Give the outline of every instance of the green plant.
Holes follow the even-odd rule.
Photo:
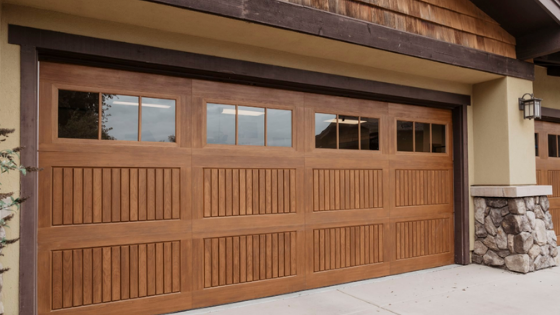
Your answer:
[[[33,167],[25,167],[19,164],[20,157],[19,153],[24,148],[20,147],[9,149],[4,149],[0,150],[0,185],[2,184],[1,175],[14,171],[19,172],[24,175],[26,175],[31,172],[37,171],[40,169]],[[2,215],[0,217],[0,229],[4,229],[5,227],[9,227],[8,222],[14,218],[14,211],[18,211],[23,203],[27,198],[19,196],[14,198],[14,192],[3,192],[1,185],[0,187],[0,208]],[[0,128],[0,144],[6,141],[10,134],[14,133],[15,129]],[[0,251],[8,245],[16,243],[20,238],[10,239],[3,237],[0,241]],[[1,274],[9,270],[9,268],[0,268],[0,274]],[[4,211],[13,212],[5,216],[3,215]],[[1,257],[4,255],[0,253]]]

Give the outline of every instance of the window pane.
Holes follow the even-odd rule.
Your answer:
[[[430,152],[430,124],[426,123],[420,123],[416,122],[415,125],[415,152]]]
[[[555,135],[548,135],[548,153],[549,157],[557,157],[557,140],[556,142],[557,136]]]
[[[267,109],[266,115],[267,119],[267,146],[271,146],[292,147],[292,110],[285,110]]]
[[[242,106],[238,106],[238,145],[251,145],[264,146],[264,108],[246,107]]]
[[[432,152],[437,153],[445,153],[446,151],[446,142],[445,125],[433,124],[432,125]]]
[[[98,139],[99,119],[99,93],[83,92],[63,90],[59,90],[58,113],[58,138]]]
[[[339,149],[352,149],[359,150],[359,117],[339,115],[339,120],[338,118],[339,126]]]
[[[539,156],[539,148],[538,133],[535,133],[535,155],[538,156]]]
[[[235,106],[231,105],[216,104],[208,103],[207,106],[207,144],[235,144],[235,112],[236,114]]]
[[[413,122],[397,121],[397,151],[404,151],[413,152]]]
[[[361,133],[361,150],[379,150],[379,120],[374,118],[367,118],[361,117],[360,131]]]
[[[315,142],[316,148],[337,148],[337,142],[336,119],[336,115],[329,114],[325,114],[315,113]]]
[[[175,142],[175,121],[176,105],[175,100],[151,98],[142,97],[142,121],[141,130],[142,134],[141,141],[164,142]]]
[[[102,139],[107,140],[123,140],[138,141],[138,103],[139,97],[110,94],[102,94],[103,107],[102,128]]]

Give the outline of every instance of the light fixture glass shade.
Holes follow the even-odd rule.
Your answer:
[[[541,105],[542,99],[534,98],[533,94],[526,94],[521,98],[519,100],[520,110],[523,110],[525,119],[536,119],[541,118]],[[523,98],[527,95],[531,96],[527,99]]]

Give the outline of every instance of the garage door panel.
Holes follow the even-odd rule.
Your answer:
[[[313,248],[313,272],[320,272],[380,263],[384,262],[384,224],[365,224],[367,225],[343,226],[335,226],[327,228],[323,228],[313,229],[313,236],[311,240]]]
[[[391,263],[390,269],[392,274],[397,274],[414,271],[420,270],[453,264],[454,262],[454,253],[442,253],[444,254],[439,254],[408,259],[401,260],[397,261]]]
[[[395,223],[395,229],[396,235],[395,239],[396,255],[396,260],[406,259],[453,252],[452,234],[452,220],[449,218],[440,218],[438,219],[415,220],[399,221]]]
[[[189,221],[179,220],[173,220],[171,221],[134,222],[92,225],[84,225],[68,226],[52,228],[39,228],[38,235],[40,239],[38,243],[40,249],[60,249],[73,246],[84,246],[107,245],[123,239],[138,241],[147,238],[146,231],[149,231],[149,240],[168,240],[171,238],[176,237],[177,233],[189,235],[191,229]]]
[[[397,169],[394,176],[395,180],[395,203],[397,207],[412,206],[430,205],[447,204],[451,204],[452,200],[452,170],[447,170],[437,169],[433,170],[419,169]]]
[[[450,122],[452,118],[452,114],[451,111],[444,109],[432,108],[415,106],[413,107],[406,105],[401,104],[389,103],[389,115],[399,118],[403,118],[410,119],[414,121],[420,119],[427,122],[431,123],[446,122]]]
[[[365,222],[382,222],[387,220],[390,215],[390,211],[387,209],[367,209],[363,210],[355,210],[333,211],[327,211],[315,212],[307,215],[305,219],[306,226],[315,228],[316,227],[322,227],[338,223],[349,224],[361,224]]]
[[[358,209],[374,209],[383,207],[384,182],[383,169],[313,169],[312,173],[313,181],[313,211],[334,211]]]
[[[120,91],[88,78],[80,80],[72,66],[65,66],[60,75],[50,71],[51,81],[42,79],[41,117],[49,137],[40,143],[40,164],[45,170],[39,174],[40,199],[38,240],[41,275],[37,285],[48,294],[40,297],[40,313],[116,313],[124,308],[135,313],[162,313],[244,300],[448,264],[453,262],[453,171],[450,111],[207,81],[170,78],[172,89],[166,92],[165,84],[146,89],[147,75],[129,74],[143,82],[137,87],[130,81]],[[93,104],[107,93],[139,95],[137,103],[120,100],[118,105],[138,105],[137,141],[107,140],[111,130],[98,118],[97,139],[58,139],[58,106],[68,114],[88,104],[76,96],[63,98],[82,104],[57,103],[56,88],[65,87],[75,92],[86,87]],[[170,93],[175,102],[176,143],[147,142],[140,130],[156,130],[158,121],[142,123],[142,111],[161,104],[141,102],[144,87],[151,95]],[[426,123],[446,125],[444,143],[440,126],[427,129]],[[107,109],[98,105],[87,111],[103,115]],[[397,145],[398,133],[405,134],[406,148]],[[109,78],[113,70],[91,68]],[[75,130],[66,137],[80,136],[80,130]],[[319,124],[320,138],[316,138],[315,122]],[[84,137],[96,137],[88,129]],[[413,152],[403,152],[412,143]],[[115,106],[124,111],[134,107]],[[88,68],[75,67],[87,74]],[[410,124],[398,124],[399,119]]]
[[[174,298],[186,298],[178,293],[190,291],[190,286],[185,280],[190,271],[185,265],[185,258],[190,247],[185,241],[177,240],[170,240],[145,243],[145,238],[140,242],[127,243],[115,242],[110,245],[84,246],[76,246],[53,250],[40,249],[40,254],[45,260],[41,269],[51,277],[43,277],[38,284],[40,288],[53,288],[49,292],[48,299],[42,297],[40,307],[59,311],[72,310],[80,311],[87,307],[91,311],[98,311],[108,304],[122,303],[122,301],[133,300],[139,302],[144,299],[173,294]],[[178,303],[183,304],[185,300]],[[186,303],[191,299],[187,298]]]

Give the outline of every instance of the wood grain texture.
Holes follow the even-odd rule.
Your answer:
[[[401,31],[425,36],[435,39],[484,51],[512,58],[516,57],[516,39],[504,30],[499,24],[468,0],[453,0],[449,1],[435,0],[410,0],[390,1],[368,0],[339,0],[335,1],[323,0],[306,1],[302,0],[281,0],[339,14],[392,28]]]
[[[297,264],[297,258],[290,254],[294,249],[296,238],[296,232],[281,232],[277,233],[258,234],[204,239],[204,288],[223,286],[233,284],[250,282],[297,275],[296,269],[291,266]]]
[[[179,284],[172,285],[172,279],[181,278],[180,269],[176,267],[177,257],[181,255],[179,246],[173,245],[179,242],[157,242],[159,243],[138,244],[96,248],[88,248],[58,251],[53,251],[51,260],[53,283],[52,310],[76,307],[85,305],[126,300],[141,297],[147,295],[138,295],[138,288],[144,284],[141,280],[144,275],[145,270],[138,267],[143,265],[145,260],[150,258],[148,252],[144,250],[138,251],[138,248],[150,247],[155,248],[154,254],[156,258],[153,262],[154,274],[154,279],[157,289],[152,295],[159,295],[180,292]],[[103,289],[103,298],[101,298],[101,285]]]
[[[99,209],[101,204],[103,208],[103,223],[122,222],[141,220],[166,220],[179,218],[180,197],[179,193],[181,189],[178,170],[168,168],[162,169],[116,168],[109,169],[91,168],[64,168],[54,167],[53,172],[52,195],[53,201],[53,225],[72,225],[92,223],[99,223],[101,213]],[[142,176],[139,183],[137,173],[143,174],[144,172],[157,174],[157,180],[145,181]],[[147,217],[143,215],[138,216],[138,207],[153,214]],[[146,191],[148,195],[146,200]]]
[[[295,187],[295,174],[289,169],[207,169],[204,172],[203,184],[204,188],[204,217],[223,217],[268,214],[279,214],[297,212],[292,204],[296,202]]]
[[[319,229],[313,230],[313,271],[317,272],[373,264],[383,262],[383,235],[384,231],[382,223],[373,225],[367,225]]]
[[[395,178],[396,180],[396,193],[395,195],[397,207],[408,206],[430,205],[445,204],[450,203],[452,199],[452,191],[449,170],[396,170]]]
[[[397,260],[439,254],[452,251],[452,227],[450,219],[442,218],[444,219],[425,220],[402,222],[396,222],[396,246]]]
[[[381,208],[383,204],[383,174],[382,170],[328,169],[315,169],[313,172],[313,207],[314,211]]]

